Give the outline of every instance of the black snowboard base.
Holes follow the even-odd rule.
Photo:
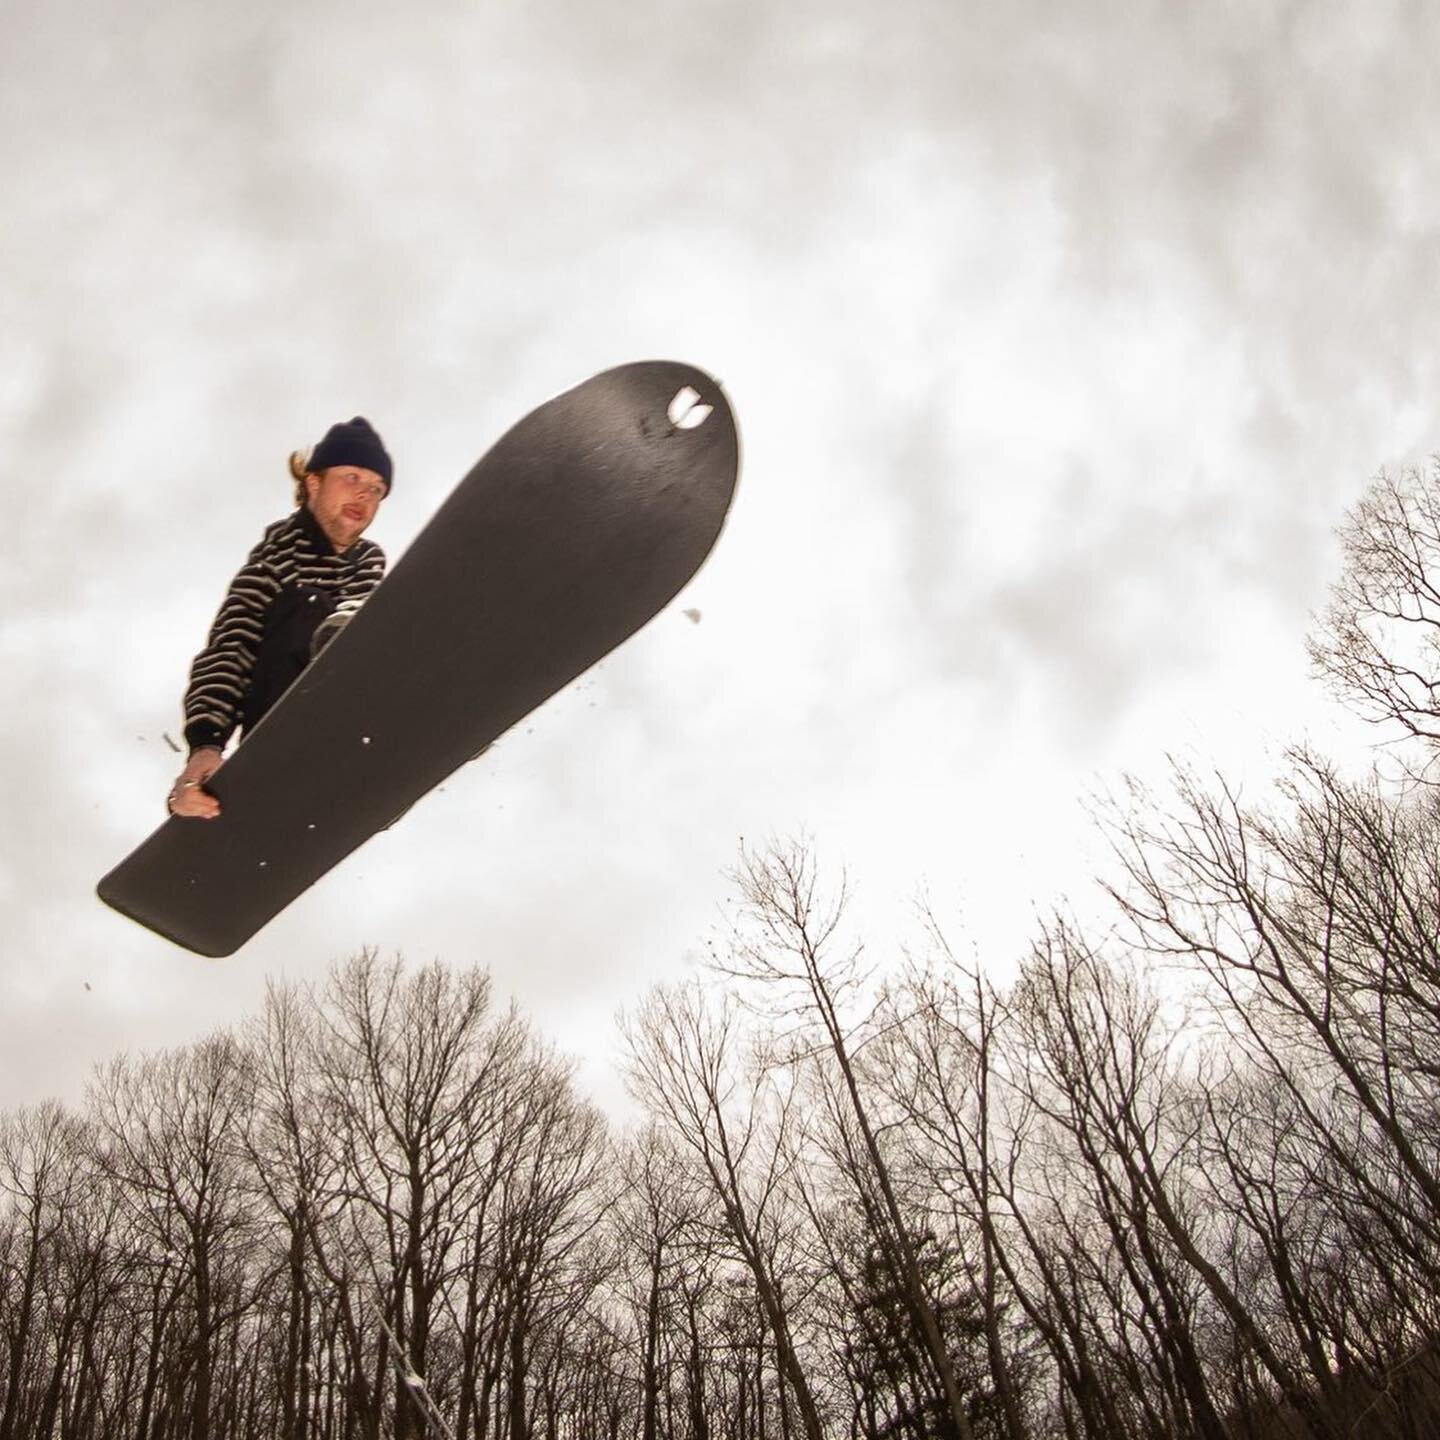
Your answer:
[[[99,883],[100,899],[141,924],[200,955],[230,955],[317,879],[518,721],[656,615],[695,573],[718,538],[739,471],[734,416],[717,382],[700,370],[674,362],[643,362],[605,372],[539,407],[510,430],[464,478],[378,588],[207,783],[223,807],[216,820],[170,818]]]

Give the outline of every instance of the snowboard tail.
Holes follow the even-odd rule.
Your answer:
[[[652,619],[697,571],[716,541],[733,495],[739,461],[735,418],[717,382],[700,370],[673,362],[646,362],[612,369],[547,402],[517,424],[472,468],[378,588],[207,783],[223,809],[216,821],[170,818],[99,883],[98,894],[110,906],[196,954],[230,955],[316,880],[519,720]]]

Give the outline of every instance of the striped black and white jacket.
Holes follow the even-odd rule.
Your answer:
[[[194,659],[184,700],[185,737],[191,751],[202,746],[224,747],[234,731],[251,729],[305,668],[315,627],[338,608],[355,606],[372,592],[384,575],[385,557],[378,544],[362,538],[343,553],[337,553],[307,507],[269,526],[232,582],[211,628],[206,646]]]

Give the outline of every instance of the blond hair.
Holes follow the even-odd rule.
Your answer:
[[[304,482],[309,470],[310,451],[293,451],[289,457],[289,470],[294,483],[295,503],[302,508],[307,502],[308,498]]]

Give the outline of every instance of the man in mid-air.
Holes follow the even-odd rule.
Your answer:
[[[378,544],[361,538],[391,487],[394,466],[379,436],[365,418],[333,425],[308,457],[298,451],[289,458],[299,509],[269,527],[232,581],[211,628],[205,648],[194,659],[183,704],[188,760],[167,796],[167,809],[176,816],[212,819],[220,814],[219,801],[203,787],[220,765],[229,739],[252,729],[310,662],[317,630],[328,617],[355,609],[375,588],[384,574],[385,558]]]

